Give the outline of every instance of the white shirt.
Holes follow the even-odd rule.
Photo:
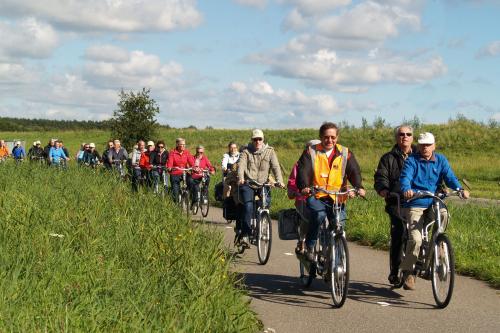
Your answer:
[[[223,156],[222,162],[221,165],[224,170],[227,169],[227,165],[230,164],[234,164],[239,160],[240,154],[238,151],[235,155],[229,155],[229,153],[225,153]]]

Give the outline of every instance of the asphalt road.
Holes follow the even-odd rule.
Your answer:
[[[309,288],[301,287],[299,281],[298,261],[293,253],[296,241],[283,241],[279,239],[277,231],[277,222],[273,220],[273,240],[271,256],[267,264],[263,266],[258,264],[257,251],[254,246],[236,259],[235,271],[244,273],[246,286],[251,300],[251,306],[258,314],[263,323],[265,332],[398,332],[405,331],[440,332],[500,332],[500,291],[493,289],[485,283],[468,277],[456,276],[453,298],[446,309],[436,309],[430,281],[417,279],[416,291],[406,291],[402,289],[391,289],[387,282],[388,266],[388,253],[349,242],[351,275],[348,299],[341,309],[334,309],[328,287],[322,280],[316,279]],[[224,233],[226,243],[231,249],[234,235],[233,224],[228,225],[222,217],[222,210],[212,206],[205,222]]]

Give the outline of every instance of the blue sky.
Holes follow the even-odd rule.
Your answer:
[[[479,121],[500,120],[500,102],[497,92],[500,86],[500,1],[492,0],[475,1],[457,0],[430,1],[416,0],[227,0],[223,1],[165,0],[91,0],[79,2],[48,0],[41,2],[18,0],[2,0],[0,7],[0,115],[35,118],[100,120],[111,117],[121,89],[138,90],[147,86],[160,107],[159,122],[176,126],[187,126],[229,128],[282,128],[315,127],[326,120],[359,125],[364,117],[370,122],[380,116],[393,125],[416,116],[428,123],[444,122],[460,114]]]

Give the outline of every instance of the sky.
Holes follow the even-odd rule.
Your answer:
[[[176,127],[255,128],[318,128],[323,121],[345,122],[359,127],[364,117],[369,123],[380,117],[393,126],[415,117],[426,123],[442,123],[461,115],[480,122],[500,121],[500,0],[373,0],[365,1],[343,0],[98,0],[77,1],[56,0],[1,0],[0,5],[0,116],[57,119],[102,120],[110,118],[116,109],[120,90],[137,91],[148,88],[159,107],[158,122]]]

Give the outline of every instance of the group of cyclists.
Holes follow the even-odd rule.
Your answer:
[[[404,287],[411,290],[415,289],[415,277],[412,271],[419,252],[422,226],[432,215],[431,200],[423,198],[404,203],[401,215],[391,193],[397,193],[403,199],[411,199],[416,191],[438,191],[443,182],[450,188],[460,191],[466,199],[470,195],[461,185],[444,156],[435,152],[435,137],[430,133],[419,134],[418,146],[413,145],[413,129],[405,124],[395,128],[395,144],[392,150],[381,157],[374,178],[374,186],[377,193],[386,200],[386,210],[391,220],[391,241],[389,282],[396,285],[399,281],[397,273],[401,266],[404,272]],[[364,197],[366,193],[363,185],[360,167],[351,149],[339,143],[340,129],[334,122],[324,122],[319,129],[319,139],[309,141],[293,168],[287,183],[288,197],[295,200],[296,211],[300,217],[300,234],[295,252],[310,261],[315,261],[314,245],[317,241],[320,225],[326,218],[333,219],[331,207],[335,200],[341,202],[340,221],[346,221],[346,199],[358,195]],[[186,139],[176,138],[174,149],[168,151],[164,141],[138,141],[130,155],[121,145],[120,140],[110,140],[102,154],[97,153],[95,143],[84,143],[74,157],[80,165],[95,167],[100,165],[109,170],[128,168],[133,191],[137,192],[141,183],[154,188],[169,173],[169,188],[174,202],[178,201],[181,182],[184,170],[190,170],[187,180],[194,204],[197,199],[195,195],[204,171],[214,175],[215,168],[205,154],[203,145],[197,145],[194,156],[186,147]],[[276,151],[266,143],[263,130],[253,129],[249,144],[240,147],[231,141],[220,165],[223,173],[224,197],[233,199],[238,211],[236,225],[239,245],[250,248],[251,223],[256,192],[251,182],[262,184],[270,182],[270,175],[274,186],[285,187]],[[49,165],[57,165],[69,160],[69,154],[60,140],[52,139],[43,149],[39,141],[34,142],[26,157],[32,160],[44,159]],[[403,263],[400,259],[403,219],[409,222],[409,238]],[[350,192],[341,198],[313,189],[320,188],[329,191],[345,190],[350,182],[357,192]],[[24,150],[18,141],[11,154],[15,159],[25,158]],[[0,159],[8,155],[4,141],[0,139]]]

